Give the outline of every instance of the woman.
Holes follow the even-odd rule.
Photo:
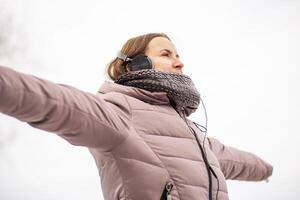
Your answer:
[[[187,117],[196,110],[200,102],[200,97],[190,78],[182,73],[183,65],[174,45],[167,35],[159,33],[151,33],[133,38],[127,41],[118,56],[108,65],[108,74],[114,82],[105,82],[96,95],[81,91],[69,86],[56,84],[36,77],[20,73],[5,67],[0,67],[0,111],[27,123],[34,127],[58,134],[72,144],[88,147],[96,162],[101,179],[103,195],[106,200],[124,199],[129,200],[153,200],[166,199],[179,200],[213,199],[224,200],[229,199],[225,180],[230,179],[254,181],[264,180],[272,174],[272,166],[253,154],[225,146],[215,139],[205,137],[202,131],[191,121]]]

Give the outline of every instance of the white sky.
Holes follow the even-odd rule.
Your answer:
[[[225,144],[255,153],[272,164],[275,170],[269,182],[250,182],[228,181],[230,200],[270,199],[274,200],[291,199],[300,199],[298,187],[300,179],[299,165],[300,161],[299,137],[300,95],[299,67],[300,63],[300,1],[292,0],[272,0],[182,1],[142,1],[60,0],[0,0],[0,27],[4,20],[10,29],[6,46],[9,50],[6,55],[0,55],[0,64],[4,65],[57,82],[67,84],[95,93],[105,79],[104,68],[129,37],[149,32],[165,32],[171,37],[185,65],[184,72],[192,77],[204,100],[208,113],[208,136],[217,138]],[[102,199],[100,181],[96,167],[86,148],[72,146],[55,135],[34,129],[25,124],[0,114],[0,200],[57,200],[66,199],[79,200],[83,199],[96,200]],[[196,120],[202,122],[202,110],[191,116]]]

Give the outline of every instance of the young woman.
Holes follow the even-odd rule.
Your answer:
[[[96,95],[81,91],[69,86],[57,84],[29,75],[24,74],[5,67],[0,67],[0,112],[16,118],[27,123],[33,127],[55,133],[74,145],[87,146],[94,157],[100,174],[103,194],[106,200],[158,200],[163,199],[182,200],[211,199],[225,200],[229,199],[225,180],[230,179],[254,181],[264,180],[272,174],[272,166],[255,155],[232,147],[225,146],[217,140],[212,138],[206,138],[199,126],[187,118],[191,113],[195,112],[200,102],[200,96],[191,79],[182,73],[183,65],[174,45],[166,34],[158,33],[151,33],[133,38],[127,41],[116,58],[109,65],[107,70],[110,77],[115,82],[105,82]]]

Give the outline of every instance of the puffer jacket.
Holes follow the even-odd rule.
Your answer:
[[[225,200],[229,199],[225,180],[230,179],[254,181],[264,180],[272,174],[272,166],[261,159],[254,154],[221,144],[217,139],[207,138],[203,146],[204,135],[193,122],[177,113],[169,103],[166,93],[160,92],[151,92],[144,90],[120,85],[113,83],[105,82],[96,95],[81,91],[69,86],[58,84],[29,75],[24,74],[5,67],[0,67],[0,112],[9,115],[27,123],[33,127],[55,133],[74,145],[84,146],[88,147],[96,162],[101,179],[101,185],[105,200],[158,200],[162,199],[183,200],[204,200],[209,199],[209,185],[211,181],[212,199]],[[209,174],[205,160],[206,159],[213,173],[209,182]]]

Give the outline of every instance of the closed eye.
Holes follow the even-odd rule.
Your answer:
[[[172,51],[171,51],[168,49],[164,49],[160,51],[162,52],[161,56],[165,56],[169,57],[172,56]],[[176,58],[179,58],[179,56],[180,55],[176,54]]]
[[[164,53],[162,54],[161,55],[161,56],[165,56],[169,57],[171,55],[168,53]]]
[[[166,49],[165,49],[161,51],[161,56],[165,56],[169,57],[171,55],[171,51]]]

